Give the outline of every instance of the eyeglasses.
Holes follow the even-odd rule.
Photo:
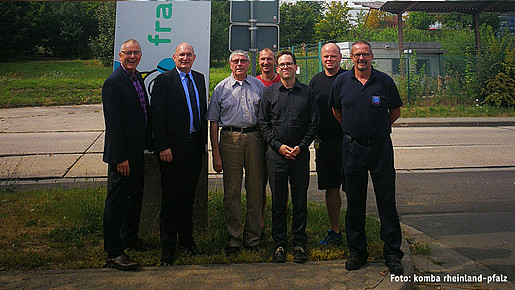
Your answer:
[[[133,54],[136,56],[138,56],[142,54],[142,52],[140,51],[122,51],[120,52],[127,56],[131,56]]]
[[[232,63],[237,65],[237,64],[241,63],[244,64],[248,62],[250,60],[244,59],[235,59],[231,60]]]
[[[288,63],[281,63],[277,65],[279,68],[283,69],[289,67],[291,67],[295,64],[291,62],[286,62]]]
[[[359,58],[363,56],[364,57],[368,57],[372,55],[372,53],[359,53],[355,54],[352,54],[350,55],[356,58]]]

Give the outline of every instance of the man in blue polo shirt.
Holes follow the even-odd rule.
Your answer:
[[[380,236],[384,243],[383,253],[387,267],[392,274],[403,275],[401,243],[401,231],[395,201],[395,174],[392,142],[390,137],[391,131],[391,125],[400,117],[400,108],[403,104],[395,84],[391,77],[371,67],[373,55],[370,43],[359,41],[352,44],[351,55],[354,66],[351,70],[340,75],[336,78],[328,104],[332,107],[335,117],[340,121],[344,135],[342,145],[343,167],[347,200],[347,211],[345,222],[347,240],[350,250],[350,256],[345,265],[347,270],[357,270],[366,264],[368,256],[365,228],[365,217],[368,177],[369,171],[372,179],[381,225]]]

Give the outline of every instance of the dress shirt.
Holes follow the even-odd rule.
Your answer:
[[[193,121],[193,116],[192,105],[190,99],[187,83],[186,73],[183,72],[176,68],[179,74],[180,79],[185,93],[190,117],[190,133],[195,132]],[[191,71],[188,74],[195,90],[195,92],[197,104],[199,104],[199,95],[197,87],[194,81],[193,74],[192,76]],[[200,112],[199,107],[197,111]],[[200,113],[199,114],[199,120],[200,118]]]
[[[257,126],[258,122],[258,113],[259,101],[265,87],[261,81],[254,77],[248,76],[242,81],[236,80],[232,74],[223,80],[216,86],[212,95],[207,114],[207,120],[218,123],[220,127],[250,127]]]
[[[284,144],[292,147],[299,146],[301,152],[305,152],[315,137],[317,132],[319,119],[317,103],[314,98],[312,89],[308,86],[296,80],[294,87],[290,89],[285,88],[280,82],[266,88],[263,94],[259,110],[259,123],[261,132],[266,142],[276,151]]]
[[[123,70],[126,72],[132,83],[136,91],[138,96],[145,116],[145,120],[147,121],[147,112],[146,101],[143,89],[138,79],[139,79],[139,73],[137,70],[133,73],[132,73],[128,71],[122,66]]]

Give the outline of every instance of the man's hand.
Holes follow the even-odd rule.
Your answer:
[[[212,155],[213,157],[213,169],[218,173],[222,172],[223,169],[222,164],[221,157],[219,153],[217,155],[214,151]]]
[[[128,160],[125,161],[118,164],[117,165],[117,170],[120,174],[124,176],[128,176],[130,173],[129,163]]]
[[[286,159],[289,159],[294,160],[296,155],[294,155],[291,153],[295,150],[294,149],[288,146],[283,144],[279,149],[279,153],[284,156],[285,156]],[[300,149],[299,150],[300,152]]]
[[[172,153],[170,148],[160,151],[160,160],[164,162],[171,163],[173,159]]]

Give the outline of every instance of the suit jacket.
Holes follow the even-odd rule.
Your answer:
[[[151,94],[151,112],[153,121],[152,126],[157,153],[168,148],[172,150],[172,156],[184,156],[188,145],[188,141],[190,126],[190,115],[185,94],[178,71],[175,68],[156,77]],[[204,75],[198,72],[191,70],[199,96],[199,107],[201,126],[201,131],[204,147],[198,149],[205,153],[205,144],[207,144],[207,122],[205,119],[207,108],[206,87]]]
[[[105,122],[105,137],[103,161],[107,163],[116,164],[120,163],[126,160],[135,160],[141,158],[145,149],[151,149],[151,133],[149,107],[149,101],[141,75],[138,74],[139,80],[144,92],[147,106],[147,124],[145,124],[145,115],[138,95],[129,77],[120,65],[106,80],[102,88],[102,96],[103,110]]]

